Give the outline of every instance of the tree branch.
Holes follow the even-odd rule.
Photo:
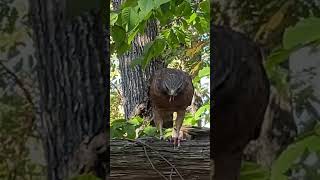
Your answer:
[[[29,103],[34,107],[34,103],[33,103],[31,94],[30,93],[24,85],[21,79],[19,79],[17,75],[2,63],[2,61],[0,61],[0,64],[7,74],[9,74],[14,80],[23,92],[24,95]]]
[[[111,172],[110,179],[130,180],[134,179],[145,180],[157,180],[161,179],[184,180],[194,180],[198,179],[205,180],[210,180],[210,143],[208,139],[204,140],[192,140],[184,142],[178,150],[173,150],[173,145],[168,142],[155,139],[151,139],[144,140],[139,139],[135,141],[127,140],[111,140],[110,151]],[[147,152],[148,148],[152,151]]]

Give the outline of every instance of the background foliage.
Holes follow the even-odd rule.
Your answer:
[[[42,156],[38,154],[35,156],[32,146],[37,146],[38,138],[35,132],[35,119],[34,106],[32,97],[35,92],[31,84],[34,77],[33,71],[36,63],[33,57],[33,51],[31,47],[30,30],[28,26],[28,20],[27,16],[28,10],[28,6],[27,2],[19,0],[1,0],[0,3],[0,88],[0,179],[14,180],[25,179],[42,179],[45,172],[43,164],[37,162],[42,162]]]

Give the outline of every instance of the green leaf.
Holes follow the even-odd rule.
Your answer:
[[[125,119],[117,119],[112,121],[111,120],[111,125],[110,126],[114,128],[119,128],[125,125],[127,122]]]
[[[164,39],[158,38],[153,41],[150,42],[145,45],[142,57],[144,58],[139,57],[133,61],[135,63],[132,65],[140,64],[144,70],[153,58],[158,57],[164,50],[166,46],[166,42]]]
[[[142,124],[143,122],[143,118],[137,116],[133,118],[129,121],[129,122],[136,126],[138,126]]]
[[[200,81],[201,79],[201,78],[205,77],[209,77],[210,75],[210,67],[207,66],[203,68],[198,72],[197,76],[194,77],[193,82],[194,83],[196,83]]]
[[[177,48],[176,47],[179,42],[177,36],[172,28],[171,30],[170,30],[168,35],[169,35],[167,39],[166,37],[166,39],[170,45],[172,49],[173,48]]]
[[[136,136],[135,127],[133,124],[128,123],[125,127],[125,130],[127,134],[127,138],[130,139],[135,139]]]
[[[117,54],[120,56],[126,52],[130,49],[130,45],[126,44],[128,43],[123,42],[121,43],[119,43],[116,48],[117,50]]]
[[[184,119],[183,124],[183,125],[188,126],[196,126],[199,120],[198,119],[194,119],[196,118],[192,115],[191,114],[187,114]]]
[[[185,7],[185,4],[188,2],[183,1],[185,2],[183,2],[176,7],[175,10],[175,14],[178,15],[182,15],[182,13]]]
[[[182,12],[183,17],[188,18],[189,18],[192,12],[192,10],[191,3],[184,1],[187,3],[184,4],[184,8]]]
[[[138,13],[138,8],[131,8],[130,11],[129,22],[128,27],[128,31],[129,31],[135,28],[135,26],[141,22],[141,20]]]
[[[140,9],[140,14],[139,12],[140,18],[145,18],[152,10],[153,9],[155,8],[155,4],[153,0],[139,0],[138,3],[138,5]]]
[[[320,39],[320,18],[313,17],[309,17],[311,18],[305,19],[297,23],[296,26],[287,28],[284,34],[283,40],[283,44],[284,48],[288,50],[296,47],[300,45],[304,45],[309,43]]]
[[[123,134],[125,134],[121,131],[123,130],[116,129],[112,127],[111,128],[111,136],[112,140],[114,138],[123,138]]]
[[[123,4],[122,2],[121,8],[123,9],[127,7],[134,7],[138,5],[138,0],[126,0]]]
[[[202,33],[209,33],[210,28],[209,25],[209,21],[203,17],[200,17],[200,24],[202,28],[203,32],[199,32]]]
[[[126,33],[128,30],[128,26],[130,19],[130,9],[132,9],[128,7],[126,8],[125,8],[122,10],[120,16],[121,14],[121,19],[122,23],[121,26],[125,29]]]
[[[196,20],[197,16],[196,12],[195,14],[194,12],[187,21],[189,24],[194,22]]]
[[[199,33],[203,34],[209,32],[209,22],[203,17],[198,17],[200,16],[196,17],[194,25],[197,30],[198,32],[199,30]]]
[[[170,2],[170,0],[151,0],[149,1],[154,1],[154,6],[155,8],[159,8],[162,4],[164,4],[168,2]]]
[[[110,26],[114,26],[118,19],[118,14],[116,13],[111,13],[110,16]]]
[[[143,131],[145,135],[146,134],[148,136],[155,136],[157,133],[156,134],[157,128],[151,126],[147,126]]]
[[[140,23],[135,26],[128,34],[127,44],[131,44],[131,43],[134,39],[138,32],[142,29],[144,29],[144,27],[146,23],[146,21],[140,21]]]
[[[149,54],[150,53],[153,55],[152,58],[161,55],[164,50],[166,46],[166,41],[164,39],[158,38],[156,39],[155,39],[153,44],[152,45],[149,50]]]
[[[166,26],[167,25],[169,20],[172,18],[173,13],[174,12],[170,11],[171,6],[169,5],[172,3],[165,3],[160,6],[160,8],[157,8],[156,14],[156,18],[160,21],[160,25],[162,26]]]
[[[140,17],[138,13],[138,7],[126,7],[121,11],[121,15],[122,27],[125,28],[126,32],[130,32],[132,30],[137,26],[138,26],[141,21]]]
[[[262,167],[257,164],[250,162],[246,162],[246,161],[242,163],[241,171],[240,176],[240,180],[268,180],[270,175],[268,170]]]
[[[150,52],[150,49],[153,45],[155,42],[156,41],[152,41],[148,43],[144,46],[143,56],[143,60],[141,65],[143,68],[144,70],[145,68],[150,60],[151,60],[151,59],[153,55],[151,50]]]
[[[201,78],[206,76],[210,76],[210,67],[207,66],[205,67],[199,71],[198,76]]]
[[[142,56],[144,55],[140,56],[131,61],[130,66],[132,68],[133,68],[137,65],[142,65],[144,60],[144,56]]]
[[[175,33],[177,36],[180,43],[185,44],[186,42],[186,34],[181,30],[176,27],[175,28]]]
[[[116,26],[112,26],[111,29],[111,35],[113,39],[116,43],[120,43],[125,41],[126,37],[126,32],[121,26],[115,25]]]
[[[202,114],[210,109],[210,104],[208,103],[206,104],[205,104],[199,108],[196,112],[194,116],[195,119],[199,119],[199,118]]]
[[[201,10],[205,13],[210,13],[210,4],[208,0],[206,0],[202,1],[199,5]]]
[[[266,60],[266,66],[265,66],[267,70],[271,69],[271,68],[284,62],[287,60],[288,60],[289,56],[292,51],[293,50],[280,49],[273,52],[269,55],[267,62]]]
[[[310,136],[305,138],[288,146],[288,148],[283,152],[281,154],[275,162],[272,167],[271,172],[271,180],[288,180],[288,178],[285,174],[290,168],[294,163],[296,159],[300,157],[305,151],[308,148],[309,151],[319,151],[320,149],[320,140],[319,136],[313,135]]]

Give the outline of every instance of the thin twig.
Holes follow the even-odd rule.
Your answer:
[[[123,98],[121,91],[119,89],[114,83],[110,82],[111,85],[115,88],[117,92],[120,97],[120,98],[122,102]]]
[[[150,146],[145,143],[141,141],[137,140],[138,141],[133,141],[139,143],[149,148],[158,154],[160,157],[161,158],[169,164],[176,172],[179,176],[181,180],[185,180],[184,179],[180,173],[173,164],[168,161],[165,157],[161,155],[162,154]]]
[[[173,168],[171,168],[170,179],[171,180],[172,180],[173,170]]]
[[[22,81],[23,80],[20,80],[14,72],[13,72],[0,61],[0,64],[2,67],[6,72],[8,74],[12,77],[13,77],[14,80],[23,92],[26,98],[31,105],[34,106],[32,99],[32,96],[31,95],[24,85]]]
[[[145,154],[153,169],[161,176],[165,179],[168,180],[168,178],[167,178],[157,169],[155,167],[150,159],[146,150],[146,148],[147,147],[143,146]]]

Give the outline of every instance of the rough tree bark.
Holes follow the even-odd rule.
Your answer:
[[[247,147],[244,154],[246,160],[256,161],[257,163],[270,168],[273,162],[284,149],[293,141],[297,134],[296,126],[293,119],[292,107],[290,103],[284,98],[280,96],[276,89],[272,87],[268,105],[259,138],[256,140],[251,142]]]
[[[119,66],[121,75],[122,89],[124,100],[124,106],[125,118],[128,119],[135,115],[140,115],[145,118],[150,119],[151,115],[151,110],[150,103],[148,97],[148,91],[150,78],[155,71],[164,67],[164,61],[158,60],[153,60],[148,66],[145,71],[141,67],[137,65],[132,68],[130,65],[133,60],[141,55],[143,51],[144,46],[149,42],[155,39],[158,33],[157,21],[151,19],[147,24],[144,34],[138,34],[135,38],[132,43],[132,49],[125,54],[119,58]],[[123,1],[121,0],[112,0],[114,9],[119,9],[119,7]]]
[[[111,171],[110,180],[130,180],[134,179],[145,180],[155,180],[166,179],[159,174],[158,171],[169,180],[171,175],[172,180],[180,180],[182,179],[178,174],[173,167],[175,167],[182,177],[186,180],[210,180],[210,166],[210,143],[208,138],[205,140],[194,140],[183,142],[182,147],[178,150],[174,150],[172,144],[155,140],[151,142],[142,141],[138,140],[134,142],[118,140],[111,140],[111,147],[110,155],[111,165]],[[166,160],[172,164],[167,163]]]
[[[82,140],[86,137],[87,141],[91,141],[94,136],[104,131],[106,127],[105,111],[107,106],[107,89],[105,86],[108,75],[103,54],[105,41],[102,23],[101,16],[97,10],[93,10],[82,15],[72,18],[67,18],[67,0],[60,0],[44,1],[38,0],[30,1],[31,15],[31,20],[34,34],[34,42],[36,49],[36,56],[38,60],[38,67],[37,71],[39,83],[40,96],[38,117],[38,130],[40,134],[44,148],[47,165],[48,180],[60,180],[69,178],[72,172],[77,170],[78,166],[76,161],[72,162],[73,155]]]

